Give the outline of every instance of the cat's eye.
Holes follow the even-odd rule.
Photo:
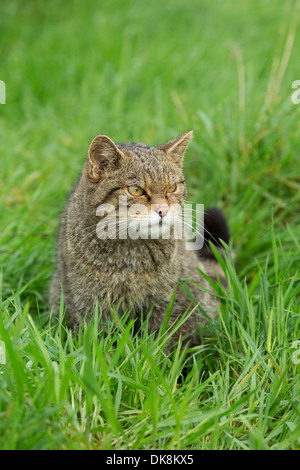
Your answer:
[[[167,191],[168,193],[172,193],[176,191],[177,187],[177,183],[174,183],[174,184],[168,187]]]
[[[145,194],[145,192],[141,187],[134,185],[130,186],[128,186],[127,189],[130,195],[135,196],[141,196]]]

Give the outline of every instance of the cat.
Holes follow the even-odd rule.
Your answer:
[[[111,321],[111,306],[117,306],[122,313],[131,309],[130,317],[139,321],[142,311],[144,315],[152,310],[149,320],[149,330],[158,332],[164,320],[167,307],[175,291],[175,298],[169,324],[173,324],[191,305],[191,297],[180,286],[181,278],[192,278],[194,282],[203,286],[202,290],[188,282],[189,291],[200,305],[174,334],[171,343],[176,344],[180,336],[187,344],[195,345],[199,342],[198,329],[205,324],[205,315],[215,318],[218,312],[216,298],[209,284],[199,272],[198,268],[214,280],[218,274],[223,281],[224,275],[209,246],[209,240],[220,246],[218,238],[229,241],[229,233],[226,221],[221,211],[214,209],[206,211],[204,222],[209,229],[203,249],[187,250],[186,240],[184,236],[176,238],[168,226],[174,227],[176,221],[182,220],[179,208],[183,208],[186,198],[186,187],[183,171],[183,157],[194,131],[189,131],[162,145],[152,146],[132,142],[117,144],[105,135],[97,135],[90,144],[81,175],[69,197],[61,218],[57,250],[57,265],[50,288],[50,305],[57,315],[62,291],[64,303],[73,327],[77,332],[82,319],[92,315],[96,301],[102,313],[101,329]],[[124,202],[127,213],[134,207],[141,208],[129,219],[136,222],[147,222],[146,229],[142,228],[139,238],[126,236],[128,223],[121,214],[120,199]],[[114,222],[115,215],[118,223],[103,237],[97,231],[100,221]],[[162,236],[169,230],[168,237]],[[107,209],[101,213],[101,208]]]

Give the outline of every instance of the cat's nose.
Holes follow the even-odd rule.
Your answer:
[[[166,215],[169,211],[169,206],[166,204],[162,205],[158,206],[159,207],[155,209],[155,212],[162,218],[166,216]]]

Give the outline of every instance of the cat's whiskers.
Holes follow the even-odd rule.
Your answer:
[[[215,219],[215,216],[209,212],[204,210],[203,212],[202,210],[203,220],[203,228],[205,233],[208,234],[213,241],[215,245],[220,246],[220,242],[218,237],[217,239],[207,228],[204,223],[204,216],[212,221],[216,220]],[[194,212],[198,211],[197,210],[197,209],[189,207],[188,206],[187,211],[191,211],[193,217],[194,215],[193,211]],[[193,223],[197,223],[197,221],[193,221]]]
[[[205,239],[205,233],[207,233],[215,243],[217,245],[221,244],[220,243],[210,231],[203,225],[197,224],[197,222],[193,222],[195,223],[198,230],[196,232],[198,235]],[[182,222],[194,231],[194,227],[192,225],[185,221]],[[200,230],[202,231],[202,235],[198,232],[199,228],[200,225]]]
[[[203,228],[201,225],[200,227],[196,226],[197,227],[195,230],[195,226],[184,220],[182,220],[184,226],[188,227],[189,228],[194,232],[200,237],[203,238]]]
[[[136,224],[137,227],[146,223],[150,230],[152,225],[149,216],[128,216],[126,217],[115,214],[111,214],[104,217],[107,224],[107,228],[105,232],[106,239],[110,238],[113,233],[117,239],[126,232],[132,223]],[[197,217],[200,212],[191,207],[185,208],[184,213],[179,213],[173,214],[175,220],[180,220],[184,226],[188,228],[202,239],[204,232],[210,235],[210,236],[217,244],[218,242],[211,232],[209,232],[202,222],[197,221]],[[87,238],[92,237],[97,234],[98,222],[84,228],[84,231],[89,231],[85,236],[81,238],[81,242],[84,242]],[[111,224],[111,222],[116,222],[115,224]]]

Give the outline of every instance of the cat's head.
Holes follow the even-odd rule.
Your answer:
[[[128,143],[116,144],[108,137],[104,135],[99,135],[94,138],[89,148],[87,160],[84,169],[84,179],[87,190],[86,197],[89,212],[96,211],[98,216],[102,217],[106,214],[119,219],[121,227],[124,222],[124,205],[127,209],[127,221],[139,226],[139,238],[148,238],[150,229],[152,238],[156,238],[174,225],[176,218],[180,217],[180,210],[183,206],[186,195],[186,190],[182,166],[184,153],[192,136],[192,131],[189,131],[164,144],[155,147],[151,147],[141,143]],[[122,207],[120,211],[120,200]]]

